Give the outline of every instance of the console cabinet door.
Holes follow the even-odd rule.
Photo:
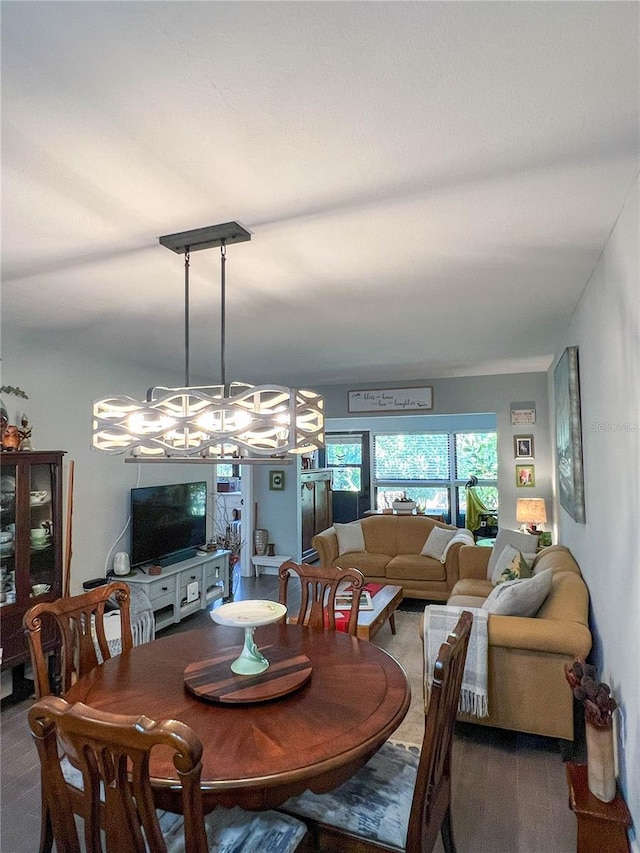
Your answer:
[[[326,468],[301,472],[301,503],[302,525],[302,561],[310,561],[317,558],[317,552],[312,545],[312,540],[314,536],[332,525],[332,495],[331,486],[332,472]]]

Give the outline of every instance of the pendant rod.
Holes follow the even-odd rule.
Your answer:
[[[221,345],[221,356],[220,360],[221,368],[221,377],[220,381],[225,390],[226,396],[226,367],[225,360],[226,338],[226,273],[225,269],[226,263],[226,246],[224,238],[220,245],[221,257]]]
[[[189,279],[190,265],[190,249],[188,245],[185,249],[185,387],[189,387],[190,383],[190,363],[189,359],[190,355],[190,308],[189,287],[190,283]]]

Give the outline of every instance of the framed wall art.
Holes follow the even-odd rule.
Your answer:
[[[533,404],[528,405],[524,404],[512,404],[511,411],[511,422],[512,426],[521,426],[519,427],[535,425],[536,421],[536,410]]]
[[[582,448],[579,378],[578,361],[578,347],[572,346],[565,349],[554,370],[555,427],[556,449],[556,466],[560,504],[577,523],[585,523],[585,511]]]
[[[534,465],[524,464],[516,465],[516,483],[517,487],[535,487],[535,469]]]
[[[285,472],[282,470],[269,470],[269,489],[277,491],[284,491],[285,487]]]
[[[534,458],[534,440],[533,435],[516,435],[514,438],[514,455],[516,459],[527,458]]]

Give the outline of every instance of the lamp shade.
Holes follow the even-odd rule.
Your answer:
[[[529,524],[533,526],[544,523],[547,521],[546,512],[545,500],[541,498],[521,498],[517,499],[516,520],[521,523]]]
[[[93,448],[112,454],[131,453],[134,458],[161,459],[172,457],[247,462],[249,457],[271,457],[289,453],[304,453],[324,445],[323,399],[315,392],[278,386],[253,386],[232,382],[226,395],[224,386],[204,388],[152,388],[147,402],[139,402],[129,397],[114,397],[94,403]]]

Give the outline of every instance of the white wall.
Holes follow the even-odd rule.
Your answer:
[[[11,419],[25,411],[33,428],[32,443],[35,450],[65,450],[63,477],[66,514],[69,461],[75,461],[72,540],[71,593],[81,592],[84,580],[105,575],[110,551],[129,550],[128,530],[115,548],[117,538],[128,520],[130,489],[137,485],[186,482],[200,480],[208,480],[210,493],[214,488],[214,467],[201,465],[125,464],[122,456],[110,456],[91,450],[92,402],[112,394],[127,393],[138,399],[144,398],[147,388],[155,384],[181,384],[182,377],[168,375],[159,368],[95,360],[88,352],[79,357],[73,350],[73,341],[65,350],[42,346],[36,338],[15,337],[10,330],[2,329],[2,384],[21,387],[29,396],[28,401],[5,395],[3,400]]]
[[[272,465],[246,468],[242,471],[251,471],[253,478],[253,495],[254,505],[251,509],[251,518],[254,518],[255,504],[257,504],[257,528],[266,528],[269,532],[269,542],[274,544],[276,554],[290,556],[297,561],[301,561],[301,550],[302,534],[300,504],[300,471],[301,465],[299,457],[290,464],[283,464],[278,460],[274,460]],[[272,469],[284,471],[284,491],[274,491],[269,489],[269,473]]]
[[[558,360],[565,346],[578,345],[581,400],[586,513],[586,524],[578,524],[559,507],[560,541],[570,548],[580,565],[590,592],[594,638],[594,663],[599,667],[601,679],[609,683],[620,706],[618,735],[620,783],[635,822],[635,850],[640,850],[640,667],[640,379],[639,185],[637,181],[581,299],[557,355]],[[549,372],[550,399],[553,393],[553,370]]]

